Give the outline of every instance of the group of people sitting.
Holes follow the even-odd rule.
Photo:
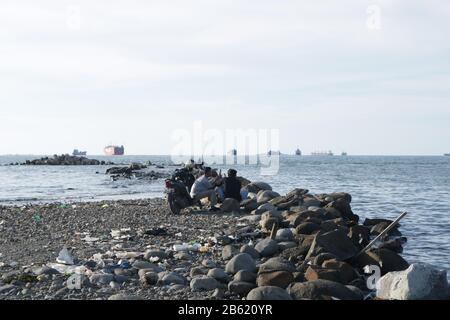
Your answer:
[[[216,207],[219,200],[221,202],[225,199],[232,198],[240,202],[242,199],[247,197],[242,189],[242,183],[237,177],[237,171],[234,169],[229,169],[226,177],[223,177],[210,167],[206,167],[202,169],[202,174],[197,178],[192,186],[190,194],[196,203],[207,197],[211,205],[210,211],[219,211],[220,209]]]

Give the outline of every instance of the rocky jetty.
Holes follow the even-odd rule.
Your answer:
[[[147,164],[133,163],[127,166],[120,166],[112,167],[106,170],[106,174],[110,175],[111,179],[115,180],[122,179],[129,179],[134,178],[144,180],[155,180],[160,179],[167,178],[171,175],[166,171],[162,171],[159,169],[164,169],[164,167],[160,165]],[[155,170],[149,169],[149,166],[154,166]]]
[[[45,157],[38,159],[32,160],[28,160],[25,162],[18,165],[36,165],[34,166],[43,165],[66,166],[71,165],[114,165],[114,163],[110,162],[101,161],[93,159],[89,159],[85,157],[68,155],[68,154],[63,155],[55,155],[52,157]],[[16,165],[15,163],[10,165]]]
[[[313,195],[305,189],[296,189],[284,196],[272,191],[269,185],[261,183],[248,183],[247,188],[250,192],[249,198],[236,206],[228,204],[229,212],[209,213],[196,208],[185,209],[180,215],[171,215],[163,198],[144,201],[125,201],[18,207],[0,207],[0,299],[88,299],[121,300],[156,299],[295,300],[335,300],[448,298],[448,285],[445,272],[421,266],[410,265],[398,254],[406,240],[399,238],[400,232],[397,227],[375,247],[361,254],[361,249],[391,221],[383,219],[366,219],[361,223],[351,208],[352,197],[346,193],[337,193]],[[372,281],[377,269],[382,280],[378,281],[378,289],[369,285]]]

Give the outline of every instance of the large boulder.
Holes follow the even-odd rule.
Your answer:
[[[236,280],[232,281],[228,284],[228,289],[229,291],[238,295],[242,297],[246,296],[250,291],[256,287],[255,283],[246,282],[240,281],[234,281]]]
[[[195,292],[198,291],[210,291],[215,290],[218,286],[219,284],[216,279],[213,278],[208,276],[201,276],[195,278],[191,280],[190,284],[191,290]]]
[[[355,262],[358,267],[363,268],[368,265],[376,265],[380,267],[382,276],[386,274],[393,271],[402,271],[408,268],[409,266],[408,262],[404,260],[401,256],[394,252],[390,250],[386,249],[377,249],[360,254],[355,260]]]
[[[276,271],[272,272],[267,272],[258,274],[257,283],[259,287],[270,286],[274,286],[279,287],[285,289],[288,285],[294,281],[294,278],[292,273],[285,271]]]
[[[358,277],[358,275],[355,269],[349,264],[345,262],[339,261],[335,259],[331,259],[324,262],[323,261],[322,267],[324,268],[336,270],[339,272],[341,283],[346,284],[348,284]]]
[[[265,262],[259,266],[259,273],[271,272],[276,271],[285,271],[290,272],[292,273],[296,271],[295,265],[291,262],[286,260],[281,257],[275,257],[269,259]]]
[[[257,197],[257,202],[260,203],[266,203],[275,198],[280,197],[280,196],[281,195],[276,192],[269,190],[262,190],[258,192]]]
[[[229,260],[235,255],[240,252],[238,250],[238,249],[231,245],[227,245],[223,247],[222,252],[222,259],[225,260]]]
[[[341,280],[341,276],[338,270],[332,269],[327,269],[322,267],[316,266],[309,266],[306,271],[304,275],[305,279],[308,281],[312,281],[321,279],[346,284]]]
[[[369,243],[370,239],[370,230],[367,226],[356,225],[351,227],[349,231],[348,236],[353,242],[355,244],[358,246],[364,247],[365,246]]]
[[[358,253],[358,249],[347,235],[347,234],[340,230],[335,230],[326,233],[317,235],[315,238],[308,255],[312,255],[317,248],[317,247],[321,248],[326,252],[330,253],[334,255],[340,260],[345,260],[354,257]]]
[[[296,227],[296,230],[297,234],[303,234],[310,235],[314,233],[319,230],[320,230],[321,227],[318,224],[310,222],[303,222]]]
[[[221,268],[214,268],[210,270],[209,270],[207,274],[207,276],[215,279],[220,282],[228,282],[229,280],[229,275]]]
[[[239,271],[244,270],[252,272],[256,272],[256,265],[254,260],[249,254],[243,253],[239,253],[241,254],[238,254],[229,261],[226,266],[225,271],[230,274],[235,274]]]
[[[264,182],[262,182],[256,181],[258,182],[253,182],[249,184],[245,187],[248,191],[249,192],[257,193],[262,190],[272,190],[272,187],[268,184]]]
[[[278,252],[278,244],[276,241],[269,238],[265,238],[257,243],[255,247],[255,250],[259,252],[262,257],[268,257],[272,256],[276,253]]]
[[[325,208],[333,208],[337,210],[341,213],[342,217],[348,220],[354,221],[357,222],[359,221],[359,216],[355,215],[352,211],[350,204],[350,202],[344,197],[339,199],[338,199],[326,205]]]
[[[254,259],[258,259],[260,258],[260,254],[253,246],[246,244],[247,245],[243,245],[240,249],[241,254],[242,253],[246,253],[253,257]]]
[[[341,283],[325,280],[315,280],[302,283],[294,283],[287,289],[292,298],[296,300],[308,299],[313,300],[327,300],[333,298],[341,300],[360,300],[361,297]]]
[[[279,242],[291,241],[294,239],[294,235],[290,228],[284,228],[277,230],[277,231],[275,240]]]
[[[164,285],[184,285],[187,283],[187,279],[182,275],[176,272],[161,272],[159,275],[160,281],[159,279],[159,284]]]
[[[406,270],[398,272],[391,272],[382,277],[377,284],[377,297],[382,299],[397,300],[433,300],[448,299],[449,295],[449,289],[448,285],[447,274],[445,270],[439,270],[430,265],[422,263],[417,264],[413,264]]]
[[[242,282],[255,283],[257,278],[257,275],[253,272],[252,272],[245,270],[241,270],[234,275],[233,280],[238,282]]]
[[[263,286],[265,287],[260,287],[256,288],[249,292],[247,296],[247,300],[251,301],[266,300],[292,300],[292,298],[288,293],[287,291],[281,288],[273,286]]]
[[[223,202],[221,208],[222,211],[227,213],[234,212],[239,212],[240,210],[240,202],[235,199],[231,198],[226,198]]]

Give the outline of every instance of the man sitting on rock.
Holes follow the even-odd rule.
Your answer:
[[[220,210],[214,206],[217,204],[217,198],[216,194],[215,187],[209,180],[212,174],[212,170],[210,167],[206,167],[203,175],[198,178],[194,183],[191,190],[191,196],[195,202],[199,202],[201,199],[208,198],[211,205],[210,211],[216,211]]]
[[[237,171],[234,169],[229,169],[228,171],[228,175],[229,176],[224,179],[224,198],[232,198],[240,202],[241,202],[242,199],[241,192],[242,183],[237,179]]]

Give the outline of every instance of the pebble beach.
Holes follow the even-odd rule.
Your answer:
[[[383,219],[367,219],[358,222],[359,217],[351,211],[351,196],[346,193],[312,195],[303,189],[295,189],[283,197],[271,190],[264,190],[264,183],[255,193],[255,197],[236,204],[228,203],[222,207],[222,212],[212,213],[195,208],[186,209],[179,215],[171,214],[164,199],[111,201],[0,207],[0,299],[99,300],[187,300],[192,299],[255,300],[268,299],[297,300],[336,299],[353,300],[376,299],[376,292],[367,286],[367,276],[364,272],[365,265],[379,265],[382,276],[395,271],[414,272],[414,268],[400,255],[406,240],[397,227],[375,248],[355,258],[356,254],[376,235],[393,221]],[[436,287],[435,298],[449,298],[445,271],[433,271]]]

